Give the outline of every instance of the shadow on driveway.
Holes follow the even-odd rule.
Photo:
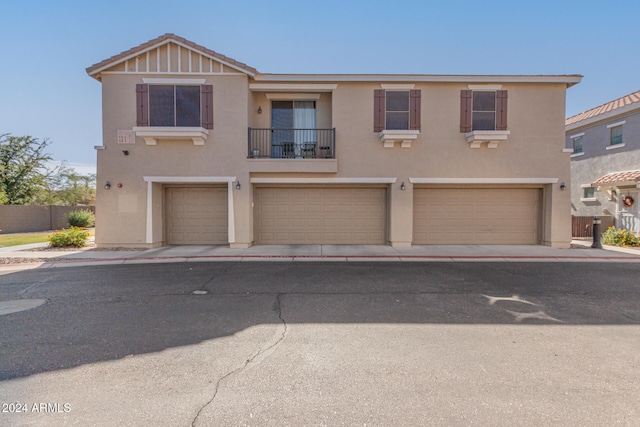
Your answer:
[[[640,325],[638,270],[637,264],[572,263],[385,263],[225,262],[221,263],[181,263],[29,270],[0,276],[0,301],[45,298],[49,303],[27,311],[0,316],[0,380],[4,380],[182,346],[231,335],[256,325],[267,324],[351,324],[355,323],[420,324],[572,325]],[[194,290],[208,291],[203,295],[193,295]]]

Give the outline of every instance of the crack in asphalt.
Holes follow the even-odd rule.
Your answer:
[[[288,326],[282,315],[282,304],[281,297],[286,294],[276,294],[276,300],[273,306],[273,310],[277,312],[279,318],[283,325],[283,330],[281,336],[276,341],[266,348],[260,348],[257,352],[247,359],[244,362],[241,366],[229,372],[218,379],[216,383],[212,398],[199,409],[192,421],[191,426],[195,427],[202,412],[213,403],[216,398],[221,385],[224,380],[242,371],[258,357],[279,345],[284,339],[288,330]]]
[[[52,275],[48,276],[39,282],[34,283],[29,286],[18,293],[18,296],[22,297],[23,296],[29,292],[29,291],[38,286],[44,284],[54,277],[54,275]]]

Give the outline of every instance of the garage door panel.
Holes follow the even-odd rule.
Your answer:
[[[386,233],[386,188],[381,188],[299,188],[256,188],[255,196],[256,210],[255,222],[257,243],[264,244],[384,244]],[[297,209],[301,205],[305,209]]]
[[[228,244],[228,195],[226,187],[167,187],[166,192],[166,208],[167,240],[169,244]]]
[[[540,239],[540,219],[541,190],[533,188],[512,188],[508,189],[468,188],[431,189],[417,188],[414,191],[414,244],[538,244]]]

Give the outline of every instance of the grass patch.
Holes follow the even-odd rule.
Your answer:
[[[46,231],[44,232],[23,233],[7,234],[0,234],[0,247],[16,246],[21,245],[36,243],[45,243],[49,241],[48,236],[54,233],[51,231]],[[90,236],[95,236],[95,229],[90,229],[86,231],[88,231]]]

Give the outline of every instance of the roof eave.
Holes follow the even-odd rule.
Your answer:
[[[101,73],[107,69],[117,64],[135,57],[169,43],[174,43],[203,55],[236,70],[246,74],[253,78],[259,71],[242,63],[215,52],[181,37],[168,33],[135,47],[106,59],[86,68],[87,75],[101,81]]]
[[[599,122],[604,121],[608,121],[619,116],[627,114],[639,109],[640,109],[640,103],[634,103],[599,115],[576,122],[566,126],[565,128],[567,132]]]
[[[578,83],[582,80],[582,75],[439,75],[417,74],[257,74],[254,80],[269,82],[309,82],[313,81],[322,82],[395,82],[472,83],[555,83],[566,84],[568,88]]]

